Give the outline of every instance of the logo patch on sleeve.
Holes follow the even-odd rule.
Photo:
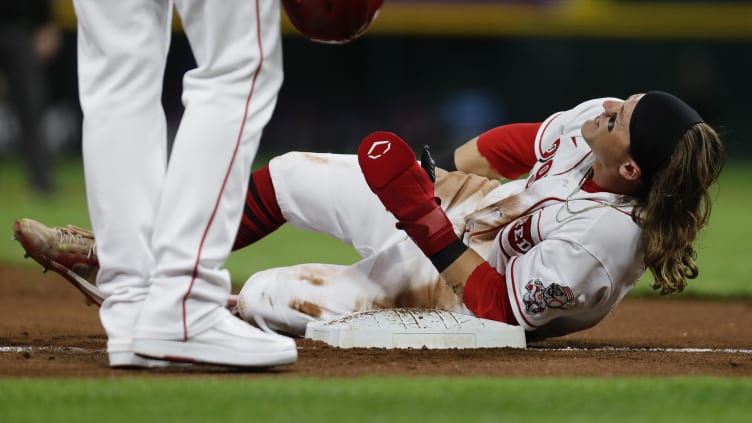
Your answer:
[[[526,312],[533,314],[541,313],[550,308],[560,308],[564,309],[569,305],[574,304],[574,295],[571,288],[554,283],[544,287],[543,282],[539,279],[532,279],[524,287],[525,291],[523,294],[523,301],[525,305]]]

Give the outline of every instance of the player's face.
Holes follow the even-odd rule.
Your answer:
[[[585,140],[591,148],[595,157],[594,167],[601,167],[615,171],[624,161],[629,159],[629,123],[635,106],[643,94],[636,94],[631,96],[625,101],[605,101],[603,105],[604,111],[593,119],[585,122],[580,130]]]

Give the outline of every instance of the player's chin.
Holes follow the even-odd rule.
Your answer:
[[[597,127],[594,122],[594,120],[587,120],[581,127],[581,133],[583,137],[587,141],[595,136],[595,135],[597,131]]]

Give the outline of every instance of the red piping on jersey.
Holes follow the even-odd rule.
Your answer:
[[[515,302],[522,318],[525,322],[525,323],[534,328],[538,328],[540,326],[535,325],[528,321],[520,305],[520,304],[517,292],[517,286],[515,280],[514,269],[514,265],[518,257],[514,257],[511,262],[510,267],[510,273],[512,284],[512,290],[514,294]]]
[[[500,251],[502,251],[508,259],[509,259],[515,256],[517,256],[520,254],[513,254],[506,251],[508,250],[505,249],[502,236],[498,236]]]
[[[554,174],[549,176],[556,176],[564,174],[569,172],[576,168],[588,157],[592,154],[592,151],[590,151],[582,157],[575,165],[568,169],[559,173]]]
[[[537,214],[538,219],[537,223],[537,227],[538,237],[539,242],[542,242],[542,238],[540,226],[542,218],[542,210],[539,210]]]
[[[524,216],[529,213],[533,210],[539,205],[545,202],[550,201],[556,201],[563,202],[566,200],[556,197],[549,197],[540,200],[536,203],[521,213],[516,219],[520,217]],[[499,237],[499,245],[502,252],[509,257],[513,257],[505,251],[501,237]],[[493,230],[498,230],[504,227],[515,220],[512,221],[506,223],[506,224],[495,227]],[[487,233],[493,229],[489,229],[476,234]],[[468,237],[472,237],[475,233],[471,233]]]
[[[188,332],[186,314],[186,304],[194,286],[198,273],[199,264],[204,244],[215,217],[231,171],[239,149],[241,142],[249,109],[249,105],[254,92],[255,87],[258,76],[263,66],[264,58],[264,53],[262,44],[260,11],[259,0],[256,0],[257,37],[260,56],[259,64],[253,75],[250,90],[246,100],[243,119],[238,134],[234,150],[212,212],[201,239],[188,290],[183,298],[182,305],[184,336],[184,340],[188,340]]]
[[[542,141],[543,136],[548,127],[562,112],[558,112],[560,113],[555,114],[546,124],[542,131],[541,130],[540,140]],[[542,147],[541,143],[539,141],[538,145],[539,151],[538,151],[540,156],[542,157],[543,156],[545,152],[541,151]]]
[[[471,232],[468,236],[468,238],[475,236],[480,235],[494,231],[497,231],[510,223],[520,217],[524,216],[529,213],[542,203],[549,201],[556,201],[563,202],[566,200],[556,197],[548,197],[538,201],[527,209],[522,212],[513,220],[502,225],[492,228],[487,229],[482,231],[475,232]]]
[[[571,139],[575,147],[577,147],[577,141],[575,136],[572,136]]]
[[[505,256],[507,261],[508,261],[514,256],[509,255],[504,249],[501,240],[500,241],[500,252]]]
[[[482,231],[472,232],[468,235],[468,239],[473,237],[476,236],[485,234],[493,232],[498,232],[499,229],[507,225],[505,224],[499,226],[487,229]]]

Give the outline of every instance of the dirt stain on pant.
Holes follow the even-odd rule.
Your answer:
[[[304,314],[306,314],[315,318],[319,318],[322,313],[321,307],[316,304],[307,301],[303,301],[299,299],[292,299],[289,304],[290,308],[298,311]]]

